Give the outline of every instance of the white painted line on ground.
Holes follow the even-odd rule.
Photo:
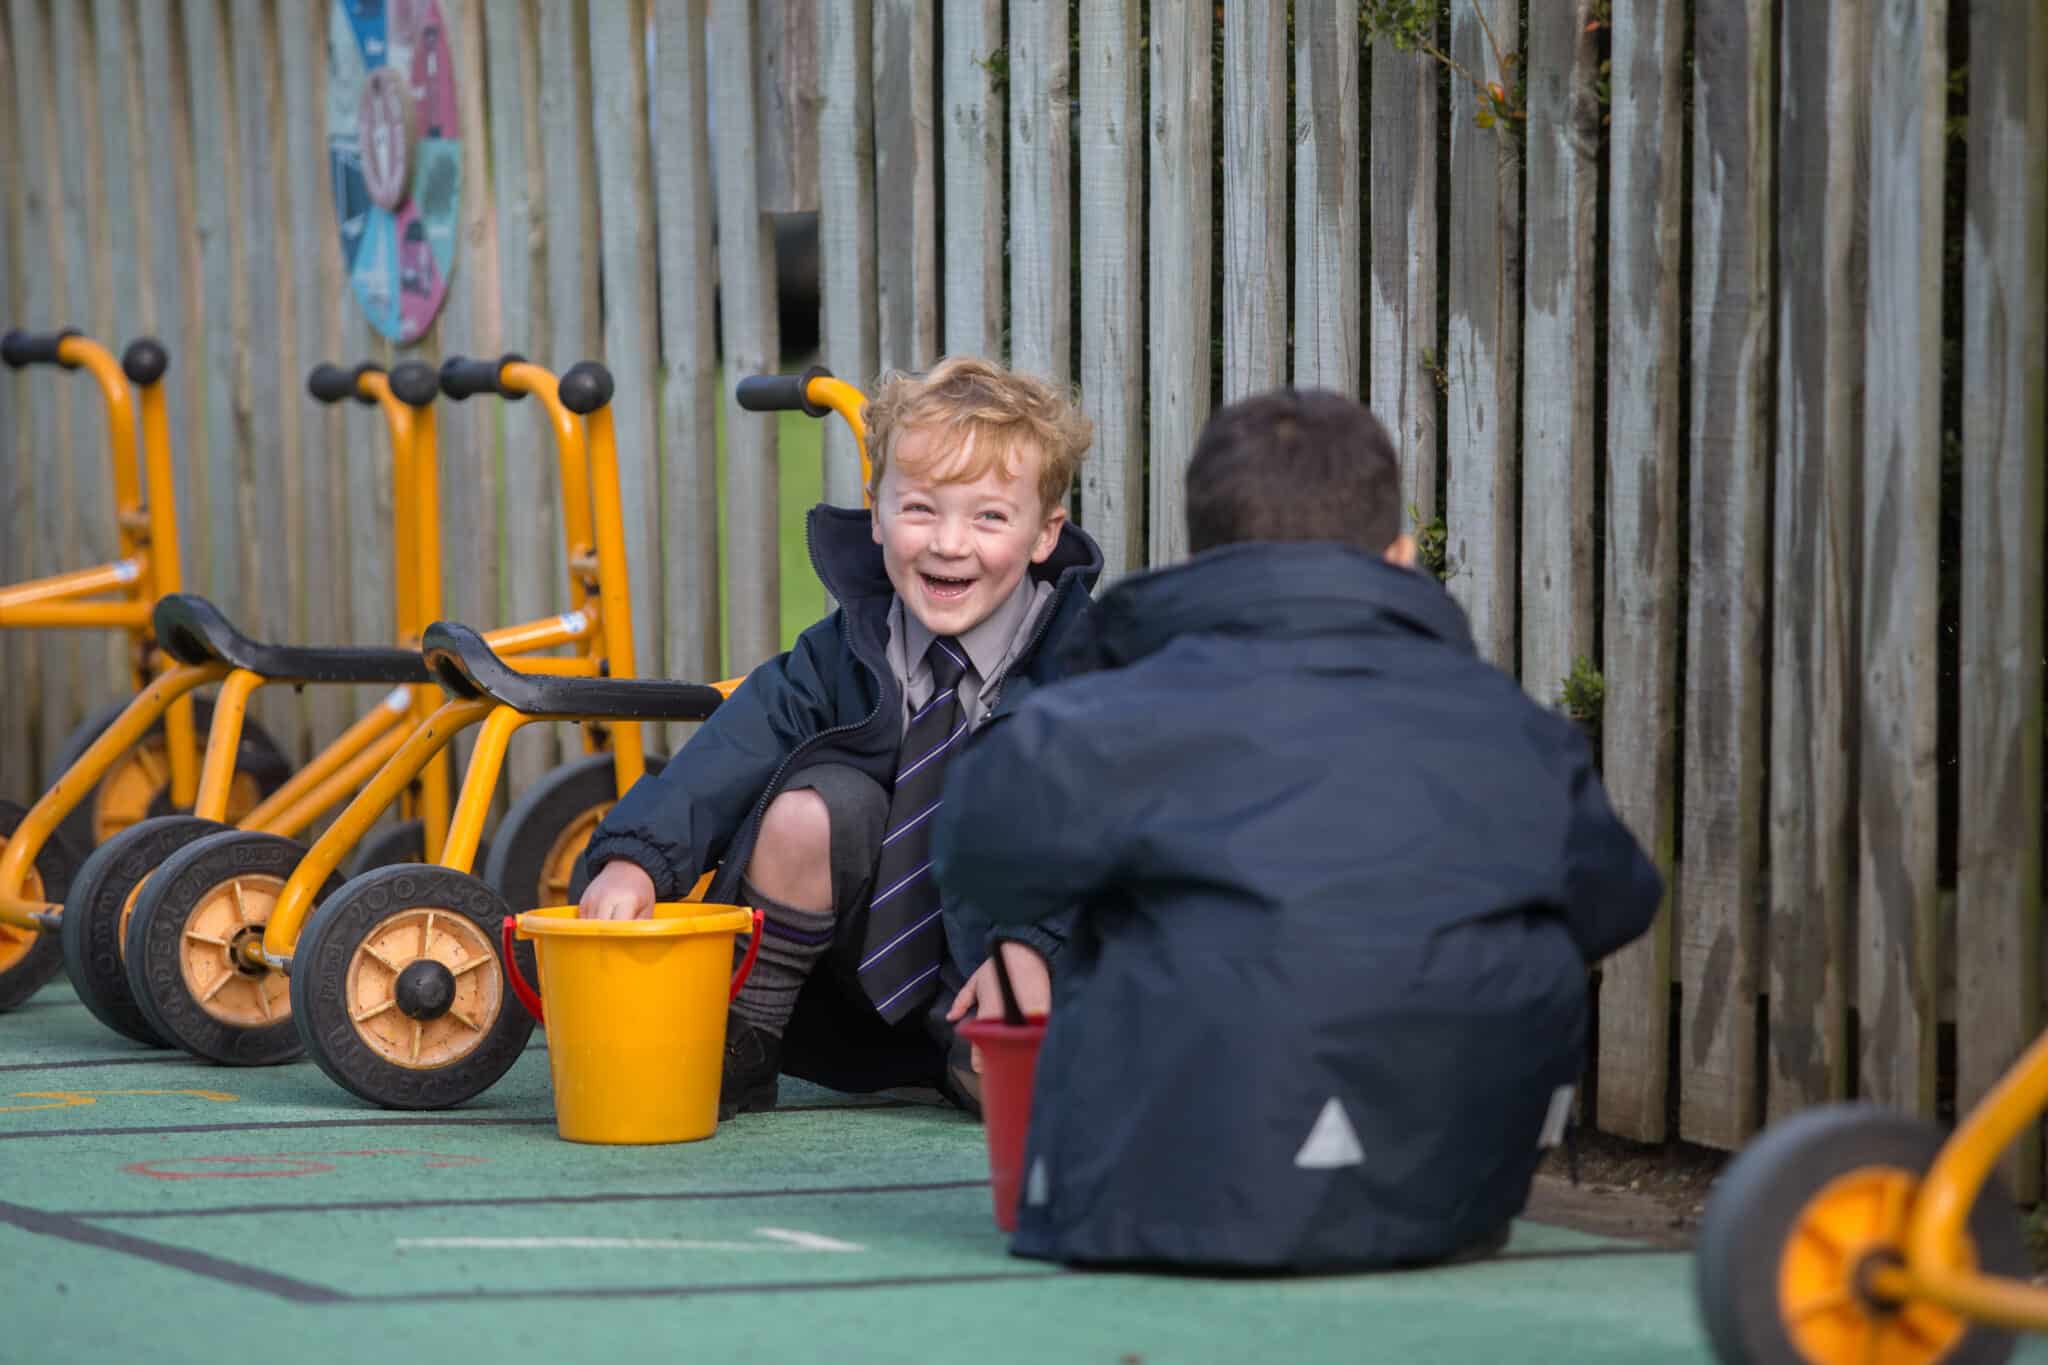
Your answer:
[[[393,1243],[399,1250],[438,1249],[541,1251],[545,1250],[596,1250],[753,1252],[787,1250],[846,1253],[864,1251],[864,1246],[794,1229],[760,1228],[754,1234],[766,1241],[731,1241],[593,1236],[466,1236],[399,1238]]]
[[[782,1241],[803,1249],[830,1252],[859,1252],[865,1250],[864,1246],[821,1235],[790,1229],[764,1227],[753,1230],[756,1236]]]

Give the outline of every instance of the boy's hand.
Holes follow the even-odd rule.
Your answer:
[[[1026,1016],[1050,1014],[1051,994],[1050,966],[1037,951],[1022,943],[1004,941],[997,944],[996,951],[1005,953],[1004,961],[1020,1008]],[[978,1018],[1001,1018],[1003,1011],[1001,987],[996,978],[994,961],[992,957],[978,968],[954,998],[946,1017],[949,1022],[958,1022],[972,1012]],[[971,1054],[972,1070],[978,1074],[983,1070],[980,1050],[974,1047]]]
[[[621,920],[649,918],[656,900],[655,886],[647,873],[636,864],[626,860],[616,859],[609,862],[587,886],[578,906],[578,918]]]

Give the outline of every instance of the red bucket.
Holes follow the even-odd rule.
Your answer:
[[[982,1105],[989,1155],[994,1213],[998,1226],[1007,1233],[1015,1229],[1038,1054],[1046,1030],[1045,1016],[1030,1016],[1022,1026],[1007,1025],[999,1019],[971,1019],[960,1025],[960,1032],[982,1055]]]

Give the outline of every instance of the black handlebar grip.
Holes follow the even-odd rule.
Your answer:
[[[328,363],[319,364],[308,374],[307,391],[315,399],[323,403],[332,404],[352,398],[365,405],[375,405],[376,399],[359,391],[359,380],[364,373],[381,372],[381,367],[373,362],[364,362],[351,369]]]
[[[74,369],[76,365],[59,360],[58,346],[65,337],[81,335],[77,328],[65,328],[54,332],[34,333],[12,330],[0,338],[0,360],[13,369],[36,364],[55,364]]]
[[[456,355],[444,361],[438,374],[442,393],[449,398],[459,400],[486,394],[494,394],[515,401],[526,396],[524,391],[507,389],[501,382],[502,369],[506,364],[523,362],[525,358],[515,353],[508,353],[495,359],[472,359]]]
[[[432,366],[418,361],[407,361],[393,368],[389,373],[388,383],[393,395],[414,408],[424,408],[430,405],[440,391],[437,373]]]
[[[612,374],[603,364],[592,360],[578,363],[562,376],[558,385],[558,396],[564,407],[579,415],[587,415],[608,404],[614,395],[614,382]]]
[[[162,344],[153,338],[144,337],[134,341],[124,351],[121,362],[126,376],[135,384],[146,387],[159,381],[167,371],[169,363],[168,353]]]
[[[807,396],[808,384],[815,378],[831,378],[831,372],[822,366],[813,366],[799,375],[767,375],[751,376],[738,381],[736,396],[740,407],[753,412],[801,411],[814,418],[823,418],[832,411],[829,407],[812,403]]]

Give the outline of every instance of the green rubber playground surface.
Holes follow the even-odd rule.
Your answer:
[[[981,1130],[956,1112],[907,1098],[856,1098],[785,1082],[783,1111],[732,1121],[703,1143],[651,1148],[578,1147],[555,1137],[542,1040],[494,1091],[458,1112],[402,1115],[357,1105],[308,1062],[259,1070],[229,1070],[137,1048],[101,1030],[61,982],[0,1021],[0,1259],[16,1281],[0,1361],[243,1361],[257,1353],[305,1362],[799,1361],[1302,1362],[1703,1361],[1684,1252],[1525,1219],[1500,1259],[1454,1269],[1288,1280],[1075,1273],[1010,1257],[990,1218]]]

